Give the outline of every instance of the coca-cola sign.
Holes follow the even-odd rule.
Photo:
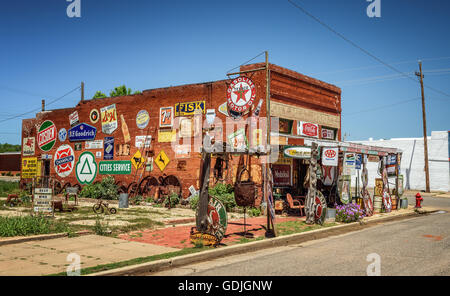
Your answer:
[[[319,126],[320,125],[307,122],[299,121],[298,123],[297,130],[299,135],[317,138],[319,137]]]
[[[273,164],[272,167],[273,178],[274,186],[291,186],[291,166],[289,165],[277,164]]]

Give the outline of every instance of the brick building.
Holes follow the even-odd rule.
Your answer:
[[[17,173],[20,173],[21,153],[19,152],[3,152],[5,153],[0,153],[0,172],[2,175],[5,174],[10,174],[16,176]]]
[[[224,122],[223,130],[228,129],[226,112],[227,91],[232,79],[145,90],[141,94],[80,101],[75,107],[41,112],[34,118],[22,120],[22,183],[27,182],[36,175],[47,175],[55,177],[60,183],[61,187],[87,184],[99,181],[108,174],[112,175],[123,190],[129,190],[134,182],[159,178],[164,175],[176,177],[181,185],[183,198],[189,196],[189,186],[198,189],[201,154],[194,148],[194,139],[188,149],[184,146],[174,150],[173,141],[178,142],[181,132],[186,138],[202,136],[202,131],[195,128],[194,109],[201,111],[203,122],[207,117],[206,112],[215,113],[215,119]],[[303,146],[305,137],[341,140],[341,90],[337,87],[276,65],[270,64],[270,116],[280,118],[280,131],[274,131],[271,137],[272,144],[292,146]],[[263,100],[260,117],[266,118],[266,71],[258,71],[246,75],[255,84],[256,98],[252,108],[256,106],[259,100]],[[252,174],[258,183],[261,179],[261,167],[257,161],[253,161]],[[291,184],[294,177],[300,178],[295,172],[299,164],[294,161],[290,163]],[[253,64],[240,67],[241,71],[260,68],[265,64]],[[236,170],[236,157],[232,162],[232,172]],[[301,131],[305,127],[314,134]],[[223,140],[227,141],[227,135],[223,132]],[[263,134],[267,134],[266,130],[262,129]],[[240,127],[234,126],[234,131]]]

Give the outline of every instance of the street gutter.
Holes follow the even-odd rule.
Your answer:
[[[65,237],[69,235],[68,233],[54,233],[52,234],[46,234],[38,235],[24,236],[8,238],[4,238],[0,239],[0,246],[2,246],[12,244],[16,244],[25,242],[34,241],[53,239]],[[78,231],[73,234],[78,236],[83,235],[92,234],[92,231],[84,230],[82,231]]]
[[[268,248],[290,245],[323,238],[333,235],[338,235],[362,229],[386,222],[406,219],[412,217],[418,217],[423,214],[427,214],[438,211],[421,209],[420,213],[412,212],[408,212],[391,216],[385,216],[373,218],[367,221],[339,225],[310,231],[301,233],[293,234],[262,240],[241,244],[223,247],[192,254],[184,255],[168,259],[164,259],[125,267],[94,273],[87,276],[119,276],[148,274],[167,269],[174,268],[227,256],[246,253]]]

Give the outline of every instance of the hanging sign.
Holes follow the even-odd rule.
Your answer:
[[[205,101],[195,101],[193,102],[189,102],[179,103],[175,104],[175,116],[179,116],[194,115],[194,112],[197,110],[201,111],[202,114],[205,114]]]
[[[68,145],[61,145],[57,150],[55,153],[54,158],[54,163],[55,171],[58,175],[59,176],[63,178],[69,176],[71,173],[73,169],[74,165],[75,157],[73,149]]]
[[[38,130],[37,138],[39,148],[43,151],[50,151],[53,147],[55,145],[57,134],[56,128],[55,124],[51,121],[49,120],[45,120],[40,126]]]
[[[33,178],[40,175],[39,173],[40,171],[40,162],[38,162],[37,157],[25,157],[23,158],[22,159],[22,163],[21,178],[24,179],[29,178]]]
[[[132,166],[131,161],[127,160],[123,161],[100,161],[99,164],[99,174],[103,174],[127,175],[131,174],[132,170]]]
[[[383,183],[383,179],[381,178],[375,178],[374,197],[375,196],[379,196],[379,197],[383,196],[383,190],[384,186]]]
[[[317,124],[310,123],[308,122],[298,121],[297,126],[297,131],[298,135],[306,136],[311,137],[318,138],[319,136],[319,125]]]
[[[307,159],[311,158],[311,148],[307,147],[289,147],[284,150],[284,155],[288,157],[300,159]]]
[[[359,170],[360,168],[361,170],[362,158],[362,154],[356,154],[355,163],[355,169]]]
[[[61,128],[58,133],[58,137],[60,141],[60,142],[64,142],[66,140],[67,136],[67,132],[65,128]]]
[[[103,140],[95,140],[93,141],[86,141],[85,144],[85,149],[102,149],[103,147]]]
[[[170,161],[170,160],[166,154],[162,149],[159,154],[157,156],[154,161],[160,170],[163,172],[165,168],[168,164]]]
[[[273,182],[275,186],[291,186],[291,166],[289,165],[281,165],[273,164],[272,166],[273,178]]]
[[[230,85],[227,91],[227,101],[229,109],[236,112],[240,113],[244,113],[244,112],[249,110],[254,101],[256,97],[256,88],[252,80],[246,77],[239,77],[234,79]]]
[[[368,162],[379,162],[380,158],[379,160],[379,156],[375,155],[369,155],[367,156]]]
[[[145,160],[142,156],[140,151],[138,150],[133,156],[131,160],[131,162],[136,169],[138,169],[144,164]]]
[[[151,141],[152,137],[150,136],[136,136],[135,139],[135,147],[140,148],[144,146],[145,144],[145,148],[150,148],[151,146]]]
[[[33,137],[28,137],[23,139],[23,147],[22,145],[23,155],[25,156],[34,155],[35,153],[35,138]]]
[[[158,133],[158,142],[172,142],[176,141],[176,130],[164,131],[159,130]]]
[[[97,174],[97,163],[96,163],[94,154],[90,152],[83,152],[80,156],[76,165],[75,172],[76,170],[76,177],[79,183],[82,184],[91,184],[95,178]]]
[[[90,116],[89,116],[91,123],[96,123],[98,120],[100,116],[99,113],[100,112],[96,109],[92,109],[90,112]]]
[[[136,124],[139,129],[145,129],[147,126],[149,122],[150,118],[148,112],[145,110],[140,110],[137,115],[136,118]]]
[[[336,133],[335,129],[331,129],[322,127],[321,130],[321,138],[324,139],[335,140],[336,134]]]
[[[344,158],[344,175],[353,175],[355,170],[356,158],[356,157],[355,153],[345,153]]]
[[[78,113],[79,112],[75,111],[69,115],[69,119],[70,125],[71,127],[79,123],[79,118]]]
[[[105,137],[104,140],[104,159],[107,160],[112,160],[114,157],[114,137]]]
[[[322,165],[325,166],[331,166],[333,167],[338,166],[338,154],[339,148],[323,148],[322,151]]]
[[[107,106],[100,109],[101,115],[102,128],[102,132],[106,134],[112,134],[118,127],[117,114],[116,110],[116,106],[117,105],[114,104]]]
[[[173,125],[173,118],[174,116],[173,111],[173,107],[162,107],[160,108],[159,125],[161,127],[172,127]]]
[[[94,127],[85,123],[81,123],[69,129],[68,133],[69,141],[73,142],[74,141],[81,141],[94,140],[95,138],[97,129]]]
[[[233,150],[241,151],[245,151],[246,150],[248,146],[248,142],[245,134],[245,130],[246,129],[242,128],[227,136],[229,143]]]

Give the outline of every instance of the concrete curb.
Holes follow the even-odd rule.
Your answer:
[[[264,240],[229,246],[221,248],[181,256],[168,259],[164,259],[146,263],[90,274],[87,276],[114,276],[137,275],[145,273],[149,273],[171,268],[178,267],[190,264],[215,259],[221,257],[255,251],[262,249],[300,243],[307,241],[314,240],[327,237],[331,235],[337,235],[361,229],[368,225],[402,219],[413,216],[420,216],[420,214],[413,212],[407,212],[397,215],[373,218],[363,223],[357,223],[343,224],[326,228],[295,234],[288,235]],[[430,213],[434,211],[423,211],[423,214]]]
[[[9,238],[1,239],[0,242],[0,246],[2,246],[12,244],[16,244],[25,242],[34,241],[53,239],[60,238],[68,236],[68,233],[56,233],[54,234],[46,234],[40,235],[26,236]],[[81,231],[74,233],[77,235],[83,235],[92,234],[92,232],[90,231]]]

